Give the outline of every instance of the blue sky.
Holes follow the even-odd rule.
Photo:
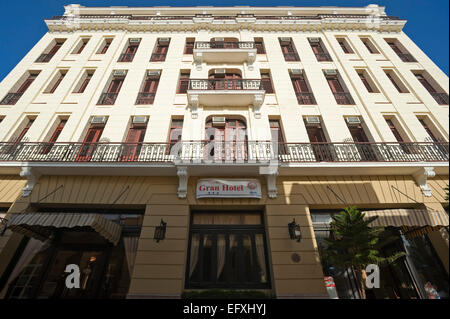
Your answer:
[[[335,0],[300,0],[282,1],[254,0],[250,1],[224,0],[165,1],[131,0],[26,0],[17,1],[11,0],[0,0],[0,9],[2,16],[0,28],[2,32],[0,39],[0,80],[2,80],[45,33],[47,29],[43,19],[58,15],[62,15],[64,11],[63,5],[77,3],[87,6],[222,6],[240,6],[244,5],[253,6],[364,6],[371,3],[375,3],[386,6],[387,15],[394,15],[408,20],[404,30],[421,49],[448,75],[449,71],[449,0],[370,0],[366,1],[356,0],[339,1]],[[428,29],[432,32],[432,37]]]

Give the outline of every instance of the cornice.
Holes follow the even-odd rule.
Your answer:
[[[182,32],[203,30],[216,31],[237,31],[241,30],[258,31],[276,31],[280,32],[299,31],[316,31],[333,30],[340,31],[344,30],[349,31],[360,30],[380,32],[400,32],[407,21],[396,17],[368,15],[321,14],[312,16],[254,16],[250,14],[241,14],[234,16],[213,16],[209,14],[198,14],[194,16],[146,16],[124,15],[67,15],[45,20],[50,32],[98,31],[107,31],[154,32],[160,31],[175,32]]]

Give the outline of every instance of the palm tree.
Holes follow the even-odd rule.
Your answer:
[[[365,282],[367,275],[364,269],[370,264],[375,264],[380,265],[394,262],[397,259],[406,253],[400,252],[388,257],[380,257],[379,244],[380,233],[384,231],[384,227],[370,227],[369,224],[379,217],[377,216],[371,217],[364,219],[365,214],[356,209],[356,207],[347,207],[340,213],[332,217],[331,228],[333,235],[332,239],[326,239],[327,248],[323,250],[325,260],[330,264],[337,267],[353,268],[358,276],[359,285],[358,289],[362,299],[366,299],[365,286]]]

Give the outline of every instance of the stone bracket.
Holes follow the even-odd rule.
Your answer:
[[[252,71],[253,71],[254,67],[253,64],[256,60],[256,54],[252,52],[249,52],[248,54],[247,61],[247,65],[249,70]]]
[[[264,94],[255,94],[253,99],[253,103],[254,113],[255,118],[260,119],[261,117],[261,107],[264,101]]]
[[[266,177],[267,187],[268,197],[271,198],[276,198],[277,196],[277,190],[276,183],[278,172],[278,166],[270,165],[271,166],[266,166],[260,167],[260,174],[265,176]]]
[[[22,197],[29,197],[32,192],[38,180],[41,175],[29,166],[22,166],[20,174],[20,176],[27,179],[27,183],[25,187],[22,190]]]
[[[427,184],[427,179],[430,178],[434,177],[436,174],[434,170],[434,167],[424,167],[421,169],[412,175],[413,176],[416,182],[421,189],[425,197],[431,197],[432,195],[432,190]]]
[[[195,64],[197,72],[202,70],[203,56],[202,52],[195,52],[193,57],[194,59]]]
[[[199,98],[198,94],[190,94],[189,97],[189,103],[191,110],[191,118],[193,119],[197,119],[198,117]]]
[[[187,189],[189,176],[187,167],[185,166],[178,166],[177,169],[177,175],[179,179],[178,196],[180,198],[186,198],[187,194]]]

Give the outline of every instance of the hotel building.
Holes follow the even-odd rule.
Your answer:
[[[330,218],[347,206],[355,206],[369,216],[380,216],[374,223],[396,238],[381,248],[384,255],[403,250],[407,255],[393,264],[381,267],[381,288],[366,290],[369,298],[448,298],[448,218],[445,187],[449,184],[449,111],[448,78],[402,30],[407,20],[385,14],[385,8],[374,4],[363,7],[88,7],[68,5],[63,15],[44,20],[49,30],[0,84],[0,298],[179,298],[192,291],[211,289],[257,290],[277,298],[359,298],[353,270],[331,266],[320,255],[323,239],[330,236]],[[68,289],[65,284],[66,266],[78,264],[81,274],[80,288]]]

